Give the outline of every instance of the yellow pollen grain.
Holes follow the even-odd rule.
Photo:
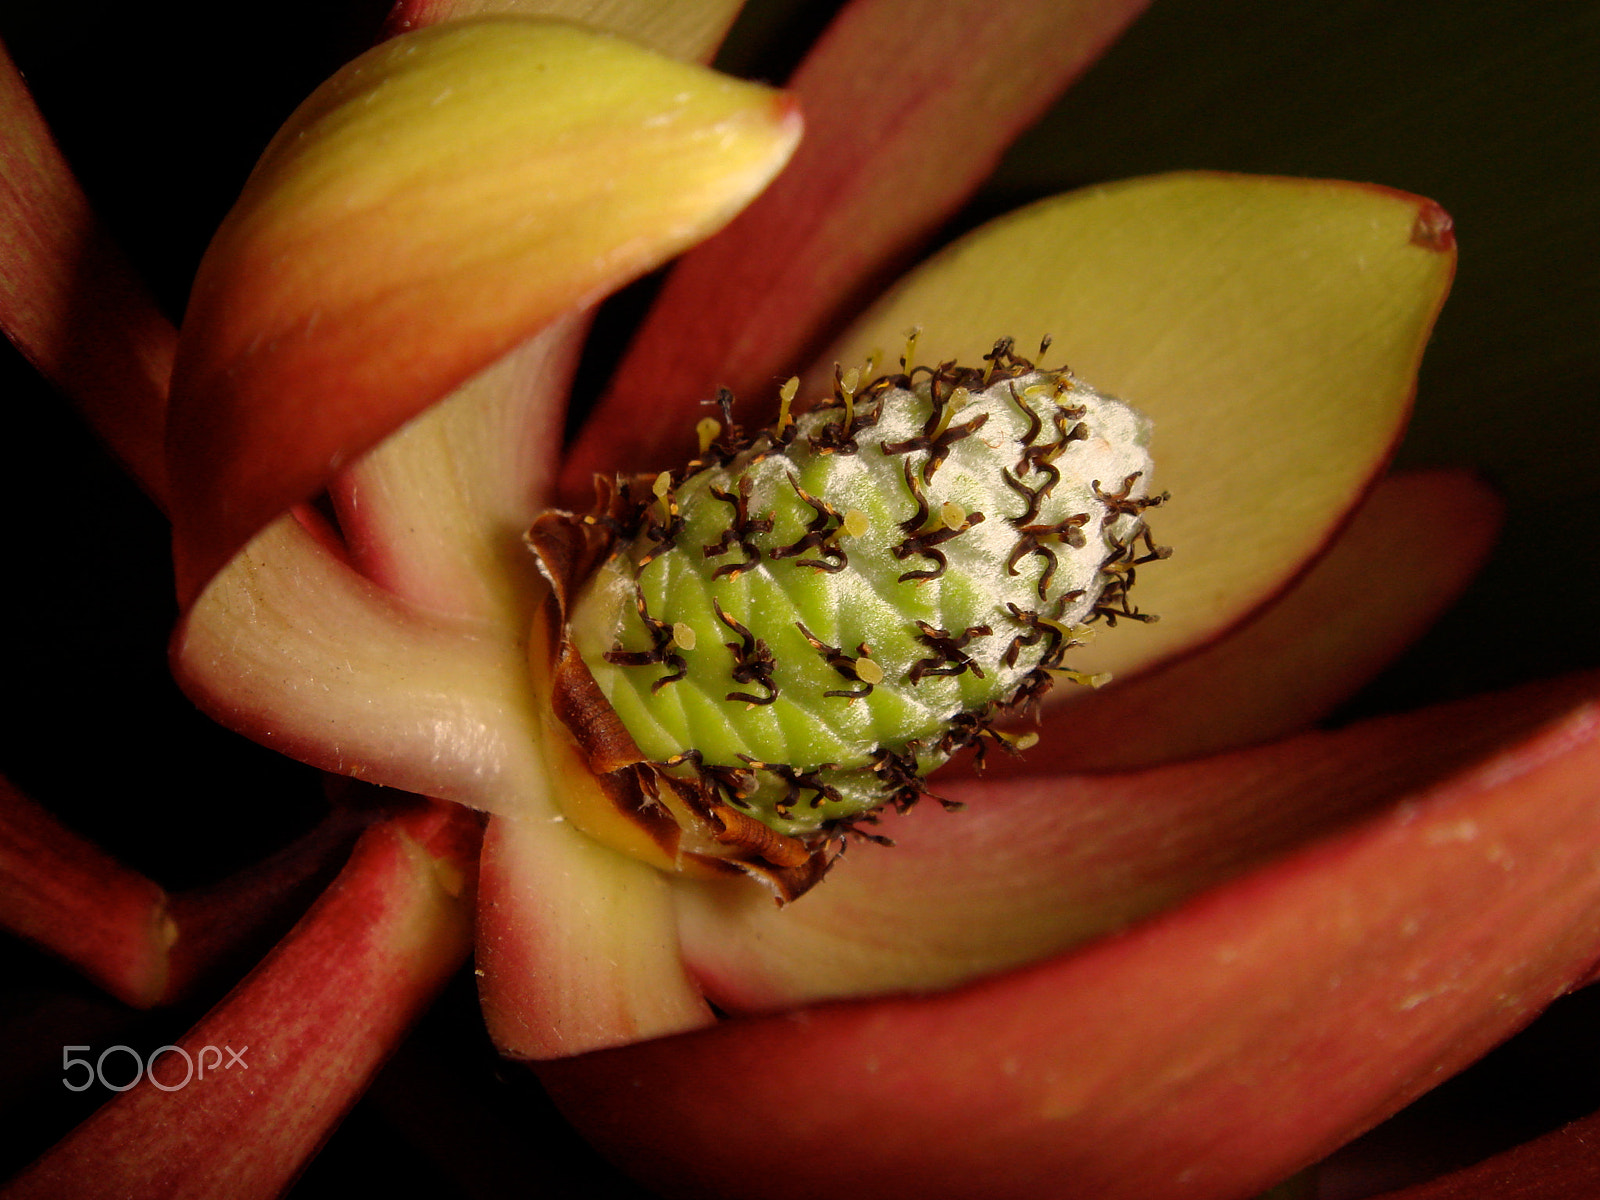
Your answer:
[[[839,387],[842,395],[845,412],[845,424],[847,429],[854,423],[853,402],[855,393],[860,381],[860,373],[858,368],[852,367],[843,373],[839,380]]]
[[[1093,627],[1082,624],[1070,624],[1050,618],[1038,618],[1037,623],[1051,628],[1058,632],[1064,640],[1080,644],[1092,637],[1095,631]]]
[[[713,418],[707,417],[697,421],[696,430],[699,441],[699,454],[705,455],[713,442],[721,434],[721,427],[720,422]]]
[[[663,520],[670,522],[674,516],[675,502],[672,496],[672,478],[671,473],[665,471],[658,474],[652,484],[652,492],[656,497],[660,507]]]
[[[955,412],[971,400],[971,395],[969,390],[963,386],[958,386],[953,390],[940,410],[939,417],[934,431],[931,436],[936,439],[942,436],[948,428],[951,419]]]
[[[906,346],[904,356],[901,361],[902,369],[908,369],[915,359],[915,348],[922,331],[921,326],[915,326],[906,333]]]
[[[852,508],[846,511],[843,517],[841,525],[842,531],[848,536],[855,538],[863,537],[870,528],[869,518],[860,510]]]
[[[1097,689],[1102,687],[1112,679],[1110,672],[1104,672],[1091,674],[1086,672],[1065,668],[1045,668],[1050,674],[1064,678],[1073,683],[1093,689]]]
[[[862,657],[855,660],[854,669],[857,678],[863,683],[874,686],[883,682],[884,672],[881,666],[869,658]]]
[[[790,407],[797,393],[800,382],[798,375],[789,378],[781,388],[779,393],[780,403],[780,414],[778,424],[780,430],[787,428],[793,421],[790,412]]]

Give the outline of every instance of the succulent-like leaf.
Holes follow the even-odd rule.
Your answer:
[[[1200,1200],[1253,1194],[1324,1154],[1480,1055],[1589,972],[1600,927],[1599,714],[1591,703],[1507,753],[1331,839],[1269,865],[1132,931],[1061,959],[937,996],[845,1004],[755,1020],[541,1067],[546,1084],[586,1134],[667,1195],[745,1195],[753,1178],[769,1197],[817,1195],[846,1161],[860,1196],[967,1196],[979,1171],[986,1196],[1091,1195],[1109,1200],[1183,1192]],[[784,1138],[729,1136],[767,1112],[783,1114]],[[893,1113],[893,1121],[862,1120],[862,1113]]]
[[[306,101],[268,149],[200,266],[180,345],[169,434],[180,588],[187,599],[256,530],[289,505],[314,492],[334,470],[553,318],[592,301],[722,224],[772,176],[799,136],[794,104],[781,95],[651,55],[634,45],[562,24],[503,17],[445,24],[391,40],[346,67]]]
[[[270,1198],[281,1194],[378,1070],[391,1048],[467,955],[471,939],[471,891],[479,830],[474,818],[453,806],[434,805],[389,819],[364,835],[337,881],[268,958],[154,1066],[137,1087],[114,1098],[7,1186],[7,1198],[155,1196]]]
[[[546,789],[532,733],[539,723],[521,647],[504,631],[420,613],[339,561],[291,515],[264,529],[184,617],[170,646],[174,675],[191,698],[216,719],[267,745],[324,769],[485,809],[515,804],[542,812]]]
[[[4,47],[0,45],[0,327],[37,368],[69,396],[142,487],[163,507],[167,501],[163,437],[167,388],[178,335],[99,222]]]
[[[179,931],[164,890],[62,826],[4,778],[0,776],[0,925],[68,961],[123,1002],[142,1008],[158,1002],[167,991],[170,968],[169,953]]]
[[[401,428],[332,481],[329,489],[351,557],[361,573],[422,610],[495,623],[520,638],[541,593],[522,538],[549,492],[562,437],[561,420],[565,396],[589,321],[574,315],[558,320]]]
[[[538,1060],[575,1054],[706,1026],[716,1020],[682,961],[677,941],[672,886],[667,876],[652,866],[597,843],[568,822],[497,816],[491,820],[483,854],[483,902],[478,915],[477,954],[480,993],[488,1030],[503,1054]],[[594,786],[557,764],[556,788]],[[575,770],[587,776],[587,766],[575,761]]]
[[[1084,775],[1050,774],[1004,780],[940,781],[943,793],[968,805],[960,815],[921,810],[883,823],[895,847],[864,846],[852,852],[815,896],[781,911],[730,890],[701,885],[687,890],[682,910],[684,951],[714,1000],[725,1009],[769,1009],[835,998],[943,988],[1049,957],[1179,903],[1200,891],[1441,779],[1515,741],[1595,692],[1597,679],[1576,677],[1563,687],[1542,685],[1143,771]]]
[[[1453,274],[1454,254],[1448,218],[1429,200],[1348,183],[1178,173],[1088,189],[1023,209],[964,238],[900,284],[824,357],[812,377],[900,342],[909,326],[923,328],[922,352],[937,360],[978,355],[998,331],[1027,346],[1050,335],[1056,353],[1082,378],[1138,407],[1154,421],[1155,488],[1172,493],[1160,526],[1174,558],[1141,583],[1141,605],[1163,617],[1147,638],[1104,640],[1082,654],[1090,669],[1120,672],[1208,639],[1274,594],[1327,540],[1390,453],[1408,415],[1418,361]]]

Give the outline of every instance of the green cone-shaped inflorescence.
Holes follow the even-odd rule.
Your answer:
[[[578,589],[566,614],[569,641],[661,784],[692,795],[726,827],[736,812],[810,849],[866,822],[884,805],[906,806],[924,792],[923,776],[960,748],[992,738],[1011,750],[1020,739],[993,729],[993,718],[1035,702],[1059,675],[1090,683],[1063,660],[1094,620],[1140,616],[1127,595],[1139,565],[1164,554],[1146,530],[1149,422],[1131,408],[1076,381],[1068,371],[1037,369],[1002,342],[980,367],[918,367],[858,384],[855,372],[837,374],[832,402],[791,418],[792,383],[778,423],[749,440],[739,437],[724,399],[724,425],[703,431],[703,455],[683,468],[639,481],[600,519],[615,535],[609,556]]]

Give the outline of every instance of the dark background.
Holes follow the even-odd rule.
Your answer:
[[[1435,198],[1455,216],[1461,271],[1423,368],[1416,417],[1399,462],[1471,465],[1501,488],[1509,507],[1505,536],[1487,571],[1458,608],[1351,708],[1352,715],[1402,707],[1600,663],[1600,415],[1596,115],[1600,110],[1600,4],[1463,3],[1459,0],[1161,0],[1015,151],[949,234],[1027,201],[1081,184],[1185,167],[1371,180]],[[315,774],[243,742],[196,715],[165,674],[165,638],[173,620],[165,525],[59,401],[8,348],[0,358],[1,436],[7,693],[15,710],[0,729],[0,769],[71,822],[171,888],[208,882],[291,837],[322,805]],[[175,318],[205,242],[270,133],[315,84],[369,42],[387,5],[290,0],[267,8],[191,0],[150,4],[0,0],[1,32],[101,213]],[[547,1155],[583,1152],[529,1138],[551,1124],[526,1076],[497,1064],[478,1036],[469,981],[461,981],[300,1184],[302,1193],[429,1182],[438,1196],[496,1194],[523,1170],[551,1180]],[[1596,1003],[1580,995],[1492,1060],[1367,1142],[1368,1159],[1394,1153],[1401,1171],[1462,1161],[1600,1104]],[[115,1023],[122,1018],[66,974],[23,949],[0,946],[0,1038],[26,1038],[41,996],[60,997],[51,1010]],[[723,55],[729,70],[781,81],[832,6],[790,0],[752,5]],[[24,1114],[13,1156],[74,1118],[53,1076],[30,1091],[0,1090],[0,1115]],[[460,1126],[413,1111],[417,1093],[452,1095]]]

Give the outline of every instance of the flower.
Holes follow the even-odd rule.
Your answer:
[[[658,1068],[664,1072],[661,1078],[669,1080],[674,1077],[668,1073],[673,1067],[670,1056],[683,1051],[674,1051],[671,1047],[691,1045],[688,1041],[662,1042],[658,1047],[640,1052],[624,1051],[608,1059],[592,1060],[588,1063],[577,1064],[567,1073],[570,1077],[562,1081],[562,1086],[570,1090],[582,1082],[581,1078],[573,1079],[580,1071],[603,1072],[607,1070],[633,1071],[639,1069],[637,1063],[648,1062],[651,1054],[659,1054],[669,1059]],[[730,1044],[728,1050],[721,1059],[725,1069],[719,1081],[720,1086],[727,1087],[731,1081],[741,1079],[738,1071],[732,1068],[740,1061],[749,1061],[753,1065],[762,1059],[764,1049],[761,1039],[770,1035],[759,1032],[773,1027],[758,1023],[738,1028],[757,1031],[747,1035],[736,1030],[712,1036]],[[906,1024],[914,1026],[917,1019],[916,1012],[925,1009],[937,1009],[938,1004],[923,1006],[913,1006],[911,1010],[897,1017]],[[1017,1034],[1023,1047],[1037,1044],[1034,1039],[1035,1030],[1025,1029]],[[771,1074],[771,1062],[776,1058],[781,1059],[782,1055],[774,1055],[769,1050],[765,1054],[762,1071]],[[1011,997],[1008,1004],[1009,1010],[1015,1012],[1025,1011],[1026,1006],[1017,1004],[1015,997]],[[706,1049],[702,1047],[694,1050],[695,1060],[701,1062],[707,1061]],[[840,1019],[825,1011],[816,1018],[821,1023]],[[704,1155],[696,1156],[702,1162],[715,1161],[716,1155],[708,1151]],[[751,1045],[747,1048],[741,1046],[739,1038],[745,1038]],[[1174,960],[1163,953],[1162,959],[1169,963]],[[970,1111],[963,1115],[970,1120],[973,1115]],[[1183,911],[1192,913],[1196,910],[1192,907]],[[693,1145],[693,1141],[680,1143],[680,1145]],[[1092,968],[1083,967],[1078,969],[1087,971]],[[810,1073],[815,1074],[815,1068],[811,1067]],[[1170,929],[1171,925],[1160,927]],[[884,1010],[874,1009],[878,1013]],[[691,1077],[691,1086],[695,1080]],[[864,1060],[856,1059],[857,1063]],[[1080,958],[1078,962],[1086,961]],[[1425,1005],[1418,1006],[1426,1009]]]

